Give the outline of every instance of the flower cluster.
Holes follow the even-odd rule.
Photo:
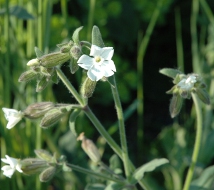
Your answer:
[[[206,90],[206,85],[198,74],[194,74],[194,73],[186,75],[184,74],[180,71],[179,70],[166,68],[167,69],[163,69],[159,72],[170,77],[174,79],[173,80],[174,86],[168,91],[167,92],[168,94],[172,94],[173,96],[170,103],[170,111],[171,117],[175,117],[180,111],[183,103],[183,99],[187,99],[191,98],[191,93],[196,93],[199,98],[203,103],[207,104],[211,103],[210,102],[209,96]]]

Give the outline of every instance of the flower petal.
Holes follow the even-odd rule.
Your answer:
[[[103,76],[102,66],[101,68],[98,64],[97,66],[93,66],[92,68],[88,70],[87,74],[89,78],[93,81],[97,81],[101,79],[104,75]]]
[[[14,109],[4,108],[2,108],[3,111],[5,115],[5,117],[8,121],[10,117],[19,117],[20,116],[20,112]]]
[[[109,67],[103,64],[102,67],[103,76],[108,77],[113,75],[114,73]]]
[[[101,54],[102,53],[102,49],[104,49],[92,44],[90,52],[90,56],[97,56]]]
[[[93,64],[93,58],[90,57],[86,55],[82,55],[77,62],[79,66],[87,70],[89,70]]]
[[[18,118],[14,117],[12,119],[11,117],[7,124],[6,128],[9,129],[13,128],[22,118]]]
[[[104,65],[113,71],[116,72],[116,68],[114,62],[111,60],[107,60],[109,61],[104,61],[103,64]]]
[[[99,55],[105,60],[111,60],[114,53],[114,51],[113,47],[104,47],[101,54]]]

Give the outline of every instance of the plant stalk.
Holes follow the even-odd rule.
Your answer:
[[[185,181],[183,190],[189,190],[190,184],[192,180],[193,175],[195,166],[196,164],[199,152],[201,143],[202,131],[202,112],[199,100],[196,94],[194,93],[192,93],[192,96],[194,103],[196,111],[197,124],[196,129],[196,137],[193,152],[191,163],[191,164],[188,170],[186,179]]]

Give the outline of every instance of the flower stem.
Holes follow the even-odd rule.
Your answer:
[[[192,161],[188,171],[184,186],[183,190],[188,190],[190,186],[191,181],[193,176],[195,165],[197,161],[198,156],[201,143],[202,129],[202,112],[199,100],[196,94],[194,93],[192,93],[192,97],[195,105],[197,120],[196,137],[192,158]]]
[[[83,109],[85,113],[94,125],[99,132],[105,139],[110,146],[121,159],[122,159],[122,151],[115,141],[113,139],[108,133],[105,129],[104,127],[93,113],[89,107],[85,105],[83,100],[79,94],[72,85],[64,74],[61,70],[62,69],[56,68],[56,71],[59,77],[65,85],[75,98],[82,107],[84,107],[84,109]]]
[[[123,110],[121,104],[119,95],[116,83],[115,76],[113,76],[113,84],[114,86],[111,85],[112,92],[114,100],[117,113],[118,120],[119,126],[120,136],[122,152],[122,156],[125,169],[125,173],[128,178],[130,175],[130,170],[129,159],[127,146],[126,135],[125,127],[124,122]]]
[[[124,180],[119,179],[114,177],[111,177],[111,176],[100,173],[95,172],[91,170],[86,169],[76,165],[66,163],[68,164],[65,164],[73,170],[76,171],[83,173],[87,175],[93,175],[93,176],[107,180],[113,181],[115,182],[124,184]]]
[[[70,82],[61,70],[60,68],[55,67],[57,74],[62,81],[65,85],[75,98],[81,106],[84,106],[84,102],[79,94],[71,84]]]

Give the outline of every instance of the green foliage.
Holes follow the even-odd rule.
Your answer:
[[[36,102],[49,101],[64,103],[76,103],[76,101],[59,80],[56,73],[50,82],[46,77],[41,78],[37,83],[30,79],[39,77],[31,72],[26,73],[25,82],[20,84],[17,79],[27,68],[26,64],[30,59],[39,58],[50,52],[59,51],[55,44],[68,44],[72,37],[76,44],[81,40],[90,40],[92,27],[94,24],[100,28],[92,34],[100,37],[97,41],[92,35],[92,42],[102,46],[113,46],[115,51],[113,59],[117,68],[116,77],[121,100],[125,110],[126,130],[129,152],[135,166],[142,166],[133,173],[133,183],[141,180],[145,183],[144,189],[161,190],[182,189],[187,170],[191,162],[191,158],[195,137],[195,130],[196,114],[190,100],[181,106],[182,100],[175,96],[171,101],[170,112],[173,117],[180,111],[180,116],[173,120],[170,119],[168,110],[169,104],[169,96],[164,93],[169,88],[170,80],[166,81],[158,76],[158,69],[166,67],[177,68],[176,57],[183,57],[185,73],[197,72],[202,75],[207,85],[206,91],[202,89],[196,92],[203,102],[211,105],[202,105],[203,123],[202,141],[198,159],[190,190],[206,189],[213,189],[213,165],[214,153],[213,104],[214,91],[213,70],[213,2],[204,0],[183,2],[168,0],[143,1],[139,0],[123,1],[112,0],[94,1],[48,1],[0,1],[1,6],[0,15],[0,46],[0,107],[8,107],[23,111],[29,105]],[[89,120],[84,116],[80,110],[76,109],[71,114],[56,118],[57,122],[53,127],[46,130],[40,130],[39,119],[32,122],[27,119],[20,122],[10,131],[5,130],[6,121],[1,111],[0,127],[1,157],[7,154],[21,159],[35,156],[34,150],[44,148],[59,155],[65,155],[68,161],[100,173],[100,168],[92,163],[81,149],[76,139],[79,133],[83,131],[96,142],[102,138]],[[49,182],[40,184],[38,175],[30,177],[16,173],[11,179],[7,179],[1,174],[0,179],[1,186],[6,190],[11,189],[36,189],[41,190],[55,187],[61,189],[120,189],[126,185],[115,182],[106,182],[91,175],[84,175],[74,171],[70,172],[60,172]],[[118,144],[121,140],[118,136],[118,125],[108,82],[113,83],[110,77],[107,82],[99,82],[89,103],[94,112]],[[112,151],[104,140],[98,147],[103,154],[103,160],[115,174],[123,175],[124,171],[123,164],[119,157],[112,155]],[[76,89],[81,89],[82,77],[86,74],[72,67],[75,65],[68,60],[61,68]],[[181,40],[183,44],[182,54],[176,54],[175,34],[174,17],[174,7],[181,12]],[[145,38],[149,47],[145,43],[143,47],[145,55],[139,62],[143,65],[141,69],[137,70],[138,47]],[[189,28],[190,12],[193,2],[200,2],[196,20],[191,20],[191,29]],[[163,69],[159,72],[175,79],[177,74],[182,74],[176,69]],[[160,11],[157,21],[151,31],[150,23],[157,6]],[[51,166],[43,175],[42,179],[46,181],[53,176]],[[160,167],[158,171],[154,171],[157,167],[167,163],[166,159],[155,160],[164,156],[170,161],[166,166]],[[139,88],[143,88],[142,100],[137,93]],[[143,101],[143,108],[141,114],[138,105]],[[140,127],[144,133],[136,133]],[[87,48],[83,47],[82,52],[88,52]],[[139,78],[139,72],[142,72],[143,78]],[[77,27],[77,33],[72,36],[73,32]],[[194,33],[194,24],[198,30]],[[148,38],[147,28],[151,35]],[[142,118],[142,125],[138,124]],[[68,66],[71,67],[72,75]],[[43,74],[47,74],[44,70]]]

